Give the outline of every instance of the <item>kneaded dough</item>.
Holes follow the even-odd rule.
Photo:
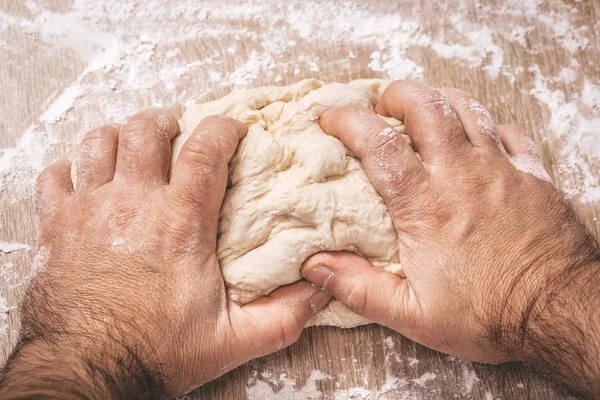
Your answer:
[[[217,255],[230,298],[239,304],[244,304],[269,293],[281,286],[301,280],[300,267],[309,256],[324,250],[345,250],[363,256],[375,266],[402,275],[398,251],[398,238],[386,206],[369,181],[359,161],[339,140],[324,133],[318,122],[318,116],[329,107],[356,103],[372,108],[389,82],[382,80],[358,80],[346,84],[334,83],[325,85],[318,80],[308,79],[286,87],[264,87],[248,90],[237,90],[216,101],[190,106],[180,121],[182,134],[173,140],[173,166],[184,143],[202,119],[211,115],[224,115],[241,121],[249,127],[248,135],[241,143],[229,166],[230,186],[226,193],[219,220]],[[348,328],[370,322],[351,312],[336,300],[332,300],[322,311],[311,319],[308,325],[330,325]],[[403,134],[402,123],[392,118],[385,119]]]

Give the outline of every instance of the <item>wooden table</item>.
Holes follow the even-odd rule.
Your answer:
[[[598,185],[598,151],[577,149],[582,128],[568,122],[599,121],[600,105],[592,103],[600,80],[600,5],[597,0],[571,1],[547,0],[518,3],[459,1],[334,2],[220,2],[176,1],[168,6],[157,0],[146,2],[47,0],[5,0],[0,3],[0,101],[2,116],[0,123],[0,242],[27,245],[35,249],[37,228],[32,199],[32,183],[42,167],[59,158],[73,158],[85,130],[112,120],[122,120],[144,105],[172,106],[182,102],[211,100],[225,94],[236,84],[247,86],[290,83],[305,77],[316,77],[325,81],[344,81],[367,77],[416,77],[436,86],[452,86],[471,92],[483,102],[500,123],[519,124],[533,134],[541,149],[545,165],[559,188],[568,194],[582,220],[598,238],[600,232],[597,217],[600,204],[593,191]],[[217,399],[258,398],[340,398],[433,399],[445,398],[568,399],[550,383],[520,365],[479,365],[441,354],[408,341],[388,329],[373,325],[349,330],[330,328],[308,328],[296,344],[278,353],[248,363],[194,392],[189,398]],[[0,360],[5,360],[17,337],[19,302],[32,266],[34,251],[16,250],[0,254],[0,308],[7,308],[0,318]]]

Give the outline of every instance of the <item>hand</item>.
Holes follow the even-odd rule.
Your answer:
[[[599,336],[590,319],[596,322],[600,305],[598,266],[600,258],[597,244],[577,219],[571,208],[565,203],[545,172],[533,141],[519,127],[496,126],[488,111],[470,95],[454,89],[435,89],[411,81],[396,81],[386,89],[375,110],[382,116],[392,116],[404,121],[406,132],[420,155],[419,159],[400,134],[390,135],[389,126],[374,112],[354,104],[330,110],[321,115],[320,124],[327,133],[338,138],[360,159],[371,181],[388,206],[398,234],[400,258],[404,268],[405,279],[371,266],[366,260],[349,253],[321,253],[308,258],[301,273],[308,280],[324,288],[352,310],[433,349],[479,361],[492,363],[513,360],[528,361],[555,378],[568,381],[575,390],[587,391],[594,380],[597,390],[600,370],[598,352]]]
[[[172,115],[161,109],[146,109],[132,117],[123,126],[109,125],[89,132],[82,142],[77,171],[77,188],[73,188],[70,176],[71,162],[60,161],[47,168],[39,177],[37,198],[40,226],[38,265],[23,303],[21,341],[5,370],[0,397],[5,398],[19,389],[29,388],[29,393],[53,393],[62,398],[75,394],[104,398],[111,394],[120,398],[173,396],[183,394],[253,358],[276,351],[296,341],[309,318],[327,303],[329,295],[305,281],[280,288],[269,296],[240,307],[228,300],[216,256],[216,244],[218,216],[227,183],[227,164],[247,130],[242,123],[223,117],[210,117],[203,120],[184,146],[169,181],[170,142],[179,132],[178,123]]]

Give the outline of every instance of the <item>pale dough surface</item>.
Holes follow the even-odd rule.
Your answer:
[[[344,84],[335,83],[326,85],[316,80],[303,80],[294,85],[283,87],[264,87],[248,90],[238,90],[216,101],[190,106],[180,121],[182,134],[173,140],[173,166],[184,143],[202,119],[211,115],[224,115],[241,121],[249,127],[248,136],[242,141],[229,166],[230,186],[226,193],[219,220],[218,259],[227,285],[228,295],[237,303],[244,304],[269,293],[279,287],[299,280],[301,264],[312,254],[325,250],[347,250],[363,256],[375,266],[402,275],[398,251],[398,239],[386,206],[369,181],[359,161],[339,140],[324,133],[318,123],[318,116],[329,107],[357,103],[372,108],[388,82],[381,80],[359,80]],[[334,300],[308,324],[350,327],[370,322],[345,308],[340,302]],[[398,131],[403,132],[403,124],[393,119],[387,119]]]

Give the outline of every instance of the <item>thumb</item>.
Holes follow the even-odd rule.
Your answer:
[[[229,312],[234,331],[238,333],[239,347],[246,354],[241,354],[244,362],[250,359],[272,353],[288,346],[298,340],[302,331],[309,319],[329,302],[332,295],[304,280],[279,288],[266,296],[255,300],[241,307],[233,305]]]
[[[403,330],[410,329],[408,325],[414,310],[418,306],[418,302],[407,280],[382,269],[373,267],[367,260],[348,252],[328,252],[315,254],[306,260],[301,270],[302,277],[330,293],[352,311],[370,320],[397,330],[401,326]]]

